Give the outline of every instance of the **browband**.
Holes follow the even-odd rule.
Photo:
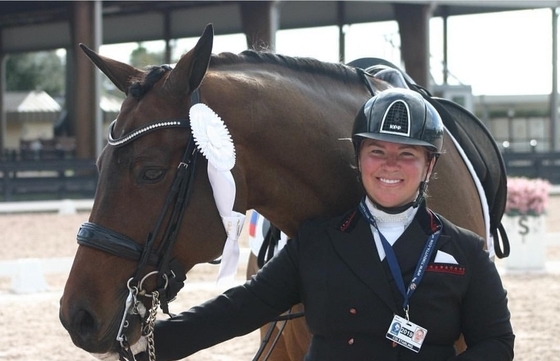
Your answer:
[[[109,125],[108,138],[108,144],[117,147],[123,146],[131,142],[137,138],[152,131],[162,128],[179,127],[190,127],[189,121],[180,119],[174,120],[163,121],[151,123],[143,127],[137,129],[120,138],[112,138],[113,130],[117,120],[116,119]]]

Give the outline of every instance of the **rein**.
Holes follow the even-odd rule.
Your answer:
[[[143,320],[142,333],[148,340],[148,349],[150,360],[155,360],[155,350],[153,340],[153,326],[155,322],[158,306],[169,316],[168,303],[174,299],[186,280],[185,271],[176,259],[171,259],[171,252],[177,240],[177,236],[182,218],[192,190],[199,151],[198,152],[192,133],[172,183],[163,208],[158,218],[153,231],[149,233],[145,244],[141,245],[126,236],[91,222],[84,223],[80,228],[77,235],[78,244],[91,247],[121,257],[136,261],[138,265],[134,276],[128,280],[127,286],[129,294],[126,300],[121,324],[116,339],[121,344],[120,360],[135,360],[126,336],[125,331],[129,324],[128,319],[129,315],[145,316],[146,311],[138,296],[148,297],[152,299],[152,305],[148,313],[147,318]],[[142,136],[154,130],[178,127],[183,128],[191,128],[188,120],[181,119],[157,122],[149,124],[117,139],[113,138],[113,131],[116,120],[109,127],[108,145],[116,147],[125,146]],[[151,293],[147,293],[143,286],[145,280],[152,275],[157,276],[156,290]],[[166,214],[169,209],[173,210],[166,226],[159,246],[156,250],[156,237],[163,228]],[[198,88],[191,96],[191,105],[198,103],[200,99]],[[156,268],[158,271],[146,272],[147,267]]]

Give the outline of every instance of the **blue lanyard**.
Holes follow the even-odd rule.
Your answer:
[[[435,233],[430,236],[425,244],[424,249],[415,270],[410,284],[406,291],[405,288],[401,270],[397,259],[393,249],[387,240],[379,230],[373,216],[365,204],[365,198],[360,202],[359,207],[360,211],[370,224],[376,228],[380,237],[387,259],[388,265],[399,290],[404,299],[403,308],[406,314],[406,318],[408,319],[408,308],[409,300],[421,281],[431,256],[435,247],[434,247],[441,233],[441,222],[437,219],[440,225]]]

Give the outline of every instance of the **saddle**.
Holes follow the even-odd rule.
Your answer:
[[[377,58],[362,58],[347,64],[354,67],[363,73],[366,79],[370,76],[386,81],[396,87],[405,87],[416,91],[435,107],[439,113],[445,126],[460,146],[471,163],[484,191],[489,209],[490,227],[490,233],[494,240],[494,250],[497,257],[502,259],[510,255],[509,241],[501,220],[504,213],[507,199],[507,175],[504,161],[495,140],[484,124],[473,114],[461,106],[447,99],[432,96],[427,90],[416,84],[409,76],[394,65],[385,60]],[[503,248],[499,245],[501,240]]]

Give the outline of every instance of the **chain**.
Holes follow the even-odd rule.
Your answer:
[[[151,294],[152,300],[152,305],[149,311],[149,314],[145,323],[145,326],[143,330],[143,335],[147,338],[148,344],[148,352],[150,361],[156,361],[154,336],[153,332],[155,323],[157,316],[158,308],[160,304],[159,295],[159,291],[155,291]]]
[[[147,342],[147,350],[149,361],[156,361],[154,333],[153,333],[158,311],[160,305],[159,292],[155,291],[149,294],[143,289],[143,283],[147,277],[158,273],[155,271],[147,274],[139,283],[139,286],[132,286],[131,282],[133,278],[129,279],[127,285],[129,289],[129,294],[125,304],[125,308],[118,333],[117,338],[121,345],[120,356],[119,360],[130,361],[137,361],[126,339],[125,330],[128,326],[128,322],[127,318],[128,314],[145,315],[146,310],[141,302],[138,301],[137,296],[150,297],[152,298],[151,308],[149,309],[147,318],[142,329],[142,336],[146,338]],[[164,277],[166,281],[164,289],[167,287],[167,277]]]

